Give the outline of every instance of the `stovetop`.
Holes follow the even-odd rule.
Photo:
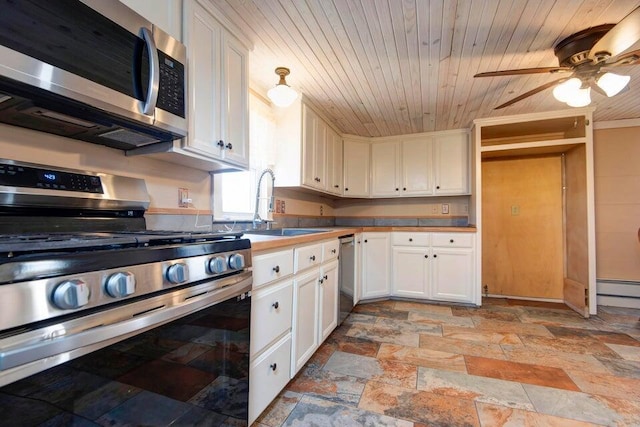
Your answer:
[[[20,254],[63,251],[81,251],[115,249],[195,243],[237,239],[241,237],[243,233],[182,231],[160,230],[141,230],[137,231],[100,232],[48,233],[31,233],[11,235],[0,235],[0,257],[13,257]]]

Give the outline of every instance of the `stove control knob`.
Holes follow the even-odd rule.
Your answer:
[[[245,263],[244,256],[241,254],[234,254],[229,257],[229,267],[236,270],[241,269],[245,267]]]
[[[61,283],[55,288],[52,297],[52,301],[55,306],[61,309],[76,309],[88,304],[90,295],[90,289],[84,281],[80,280],[69,280]]]
[[[227,269],[227,263],[225,257],[219,256],[212,258],[208,260],[207,267],[209,273],[214,274],[219,274],[224,273]]]
[[[169,282],[173,284],[178,284],[186,282],[188,279],[188,272],[187,265],[183,263],[178,263],[172,265],[168,267],[166,273],[166,277]]]
[[[108,295],[114,298],[120,298],[125,297],[134,293],[136,285],[135,276],[129,272],[119,272],[109,276],[105,283],[105,290]]]

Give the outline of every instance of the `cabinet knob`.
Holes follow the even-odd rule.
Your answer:
[[[428,255],[424,255],[424,258],[428,258]]]
[[[395,191],[399,191],[399,188],[395,188]]]
[[[216,145],[222,148],[223,146],[224,148],[224,142],[221,140],[219,140]]]
[[[345,188],[345,191],[349,191],[349,189],[347,188]]]
[[[309,259],[312,261],[315,261],[316,259],[315,255],[312,255],[312,257],[311,255]]]
[[[365,239],[364,242],[367,243],[368,241],[369,240]]]
[[[439,184],[437,187],[436,185],[436,189],[440,189],[440,188]]]
[[[277,264],[273,269],[273,270],[275,273],[279,273],[280,272],[280,268]]]
[[[276,302],[272,304],[273,308],[277,310],[279,307],[279,303],[277,300]]]
[[[450,243],[454,243],[454,239],[450,239]]]
[[[406,187],[403,187],[403,191],[406,191]]]
[[[437,258],[437,254],[434,254],[433,257],[436,258]]]
[[[320,284],[323,284],[324,283],[324,279],[322,278],[320,278],[319,281]]]
[[[323,278],[324,280],[328,280],[328,275],[324,275]]]
[[[233,147],[231,143],[229,143],[225,145],[225,148],[230,149],[234,148]]]
[[[270,368],[272,371],[276,371],[277,367],[277,363],[274,363],[270,365]]]
[[[337,185],[334,185],[334,188],[339,188],[339,185],[335,184]]]
[[[336,249],[332,249],[331,252],[331,253],[335,254],[336,253]]]
[[[412,242],[414,240],[411,238],[409,238],[409,242]]]

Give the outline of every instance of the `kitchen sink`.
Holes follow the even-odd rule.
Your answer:
[[[246,234],[261,235],[272,236],[296,236],[317,233],[325,232],[330,230],[322,229],[296,228],[282,228],[284,229],[260,230],[248,230],[243,233]]]

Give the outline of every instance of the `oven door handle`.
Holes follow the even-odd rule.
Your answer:
[[[0,349],[0,372],[50,357],[73,351],[75,357],[127,338],[216,304],[236,297],[242,299],[250,292],[252,284],[251,272],[245,274],[231,277],[234,284],[219,288],[221,280],[210,282],[140,301],[104,312],[104,316],[115,317],[114,323],[109,323],[68,335],[61,335],[57,337]],[[91,347],[90,351],[80,352],[74,350]],[[68,360],[69,356],[61,358],[61,362]],[[5,373],[0,373],[0,384],[2,379]]]

